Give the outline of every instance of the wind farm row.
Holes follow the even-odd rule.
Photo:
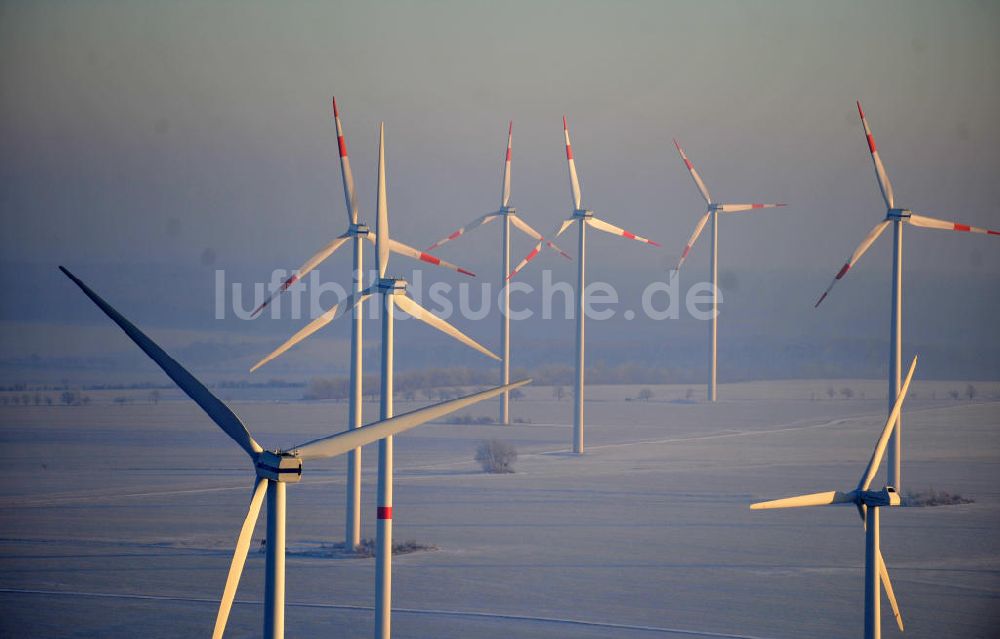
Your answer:
[[[339,107],[332,101],[348,225],[346,230],[327,243],[267,297],[253,313],[258,316],[271,302],[349,242],[353,247],[351,294],[315,318],[252,367],[254,372],[344,315],[351,313],[350,387],[347,430],[290,448],[266,450],[257,442],[230,407],[65,267],[62,271],[164,371],[251,459],[255,477],[249,509],[238,534],[212,637],[223,637],[261,508],[267,503],[267,535],[263,635],[271,639],[285,636],[286,483],[299,483],[309,462],[346,456],[344,546],[353,550],[361,541],[361,449],[366,444],[378,442],[378,476],[376,513],[374,637],[385,639],[391,636],[393,529],[393,436],[486,399],[499,398],[499,424],[510,424],[510,392],[531,380],[510,381],[509,281],[546,250],[578,263],[574,303],[576,324],[572,435],[572,453],[585,453],[586,329],[587,228],[659,248],[659,243],[610,223],[584,205],[567,119],[562,122],[570,189],[570,212],[550,234],[540,234],[512,204],[513,123],[509,124],[501,178],[499,206],[421,250],[390,237],[384,125],[379,124],[375,230],[363,222]],[[883,585],[901,631],[902,618],[880,548],[879,508],[900,505],[901,477],[901,410],[916,367],[915,356],[904,380],[901,374],[901,301],[902,225],[995,235],[999,232],[920,215],[896,207],[891,185],[860,102],[858,109],[887,213],[864,240],[819,299],[817,307],[891,222],[894,226],[894,251],[890,322],[889,411],[866,469],[855,488],[848,492],[830,492],[753,504],[755,509],[854,503],[866,528],[864,636],[868,639],[881,637],[879,602]],[[500,222],[499,280],[502,286],[499,355],[428,310],[407,294],[407,281],[392,274],[389,261],[393,253],[472,277],[472,272],[430,253],[493,221]],[[500,364],[497,386],[396,416],[394,409],[395,313],[397,309]],[[675,267],[679,270],[710,222],[710,277],[713,293],[708,345],[710,368],[707,392],[708,401],[717,402],[718,288],[718,216],[786,206],[782,203],[727,203],[717,201],[677,140],[673,142],[706,205]],[[381,312],[380,410],[378,420],[366,424],[362,409],[363,303],[377,298]],[[533,249],[512,268],[510,257],[511,227],[536,241]],[[365,242],[374,244],[378,280],[366,288],[362,280]],[[578,236],[575,255],[562,249],[555,242],[576,223]],[[886,482],[880,490],[871,490],[883,458],[887,458]]]

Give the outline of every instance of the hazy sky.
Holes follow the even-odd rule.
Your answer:
[[[507,120],[514,119],[513,202],[527,221],[548,232],[570,208],[560,117],[569,118],[585,206],[619,225],[664,243],[660,252],[609,237],[591,236],[591,277],[654,279],[675,261],[704,206],[670,141],[676,135],[720,201],[788,201],[788,208],[724,218],[720,229],[723,270],[819,272],[801,298],[815,299],[861,238],[885,214],[854,103],[862,99],[901,206],[931,215],[998,229],[1000,192],[1000,4],[986,2],[533,2],[252,3],[240,2],[21,2],[0,4],[0,215],[0,256],[7,263],[117,264],[127,279],[130,265],[146,263],[243,269],[265,279],[274,267],[293,268],[346,224],[329,96],[339,97],[364,218],[373,210],[376,125],[386,121],[392,235],[421,247],[497,205]],[[995,280],[1000,268],[998,239],[907,228],[906,272]],[[440,253],[493,279],[497,231],[490,227]],[[890,245],[884,237],[851,275],[858,279],[888,278]],[[688,262],[692,273],[703,277],[709,255],[703,239]],[[171,282],[150,282],[171,306],[184,287]],[[878,298],[846,297],[832,317]],[[834,292],[849,297],[873,290],[860,284]],[[573,266],[547,260],[570,280]],[[885,319],[880,305],[874,334],[883,335]],[[4,282],[36,276],[5,273]],[[515,260],[530,247],[516,242]]]

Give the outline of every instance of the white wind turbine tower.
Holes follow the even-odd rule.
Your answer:
[[[511,180],[512,121],[509,126],[505,160],[502,175],[502,184],[499,210],[484,215],[431,245],[426,251],[432,251],[444,244],[459,237],[472,230],[498,219],[502,220],[501,231],[501,275],[500,284],[502,288],[501,329],[501,383],[508,383],[510,352],[509,289],[506,285],[506,278],[510,271],[510,228],[511,222],[517,228],[539,242],[545,242],[548,246],[568,259],[572,259],[552,243],[545,241],[541,235],[516,214],[516,209],[510,206]],[[509,393],[503,393],[500,400],[499,424],[509,424]]]
[[[786,206],[782,203],[724,203],[714,202],[704,182],[675,138],[673,142],[707,205],[707,210],[699,220],[693,233],[685,246],[676,268],[679,271],[694,244],[709,220],[711,220],[711,235],[710,272],[712,284],[712,317],[710,329],[710,367],[707,398],[713,402],[717,400],[717,375],[718,269],[718,213],[733,213],[759,209],[772,208]]]
[[[877,491],[869,490],[887,447],[893,428],[894,421],[898,418],[918,360],[915,356],[894,403],[868,464],[855,489],[849,492],[831,491],[756,503],[750,506],[751,510],[819,506],[853,503],[856,507],[865,526],[866,540],[864,577],[865,581],[864,634],[865,639],[879,639],[881,635],[880,584],[884,584],[886,593],[899,629],[903,632],[903,623],[880,547],[880,532],[879,509],[885,506],[900,506],[899,492],[893,487],[888,485]]]
[[[1000,235],[1000,232],[916,214],[909,210],[895,206],[893,189],[880,157],[872,134],[861,105],[857,102],[858,111],[862,122],[880,190],[887,209],[885,218],[878,223],[855,250],[849,260],[845,263],[816,303],[816,308],[824,300],[837,282],[842,279],[891,222],[893,226],[893,255],[891,305],[889,375],[888,404],[892,406],[899,391],[901,370],[901,339],[902,309],[901,300],[902,278],[902,235],[904,222],[918,227],[993,235]],[[901,420],[897,419],[888,451],[887,471],[889,484],[901,491]]]
[[[233,411],[147,336],[64,267],[59,268],[110,318],[230,437],[247,453],[251,460],[256,476],[248,513],[240,529],[219,607],[213,632],[213,639],[222,639],[247,556],[253,532],[266,494],[267,502],[267,533],[263,636],[267,639],[280,639],[284,636],[285,578],[286,484],[300,482],[304,462],[329,458],[349,453],[359,447],[394,435],[529,382],[525,380],[434,405],[287,449],[264,450]]]
[[[426,323],[468,346],[494,359],[500,360],[497,356],[442,319],[432,314],[407,296],[405,279],[386,276],[390,250],[385,173],[384,144],[384,126],[379,124],[376,248],[379,279],[375,285],[354,294],[342,303],[336,305],[308,325],[257,364],[256,368],[273,359],[375,293],[382,296],[381,420],[393,417],[393,379],[394,311],[396,305],[412,317]],[[375,638],[386,639],[390,636],[391,604],[392,493],[393,471],[393,439],[389,436],[379,440],[379,464],[377,518],[375,617]]]
[[[270,304],[272,300],[319,265],[349,239],[353,238],[353,280],[355,294],[363,290],[363,239],[375,242],[375,235],[366,224],[360,223],[355,187],[338,107],[334,96],[332,103],[335,120],[344,193],[349,226],[347,230],[317,252],[265,299],[252,315],[256,316]],[[351,428],[358,428],[363,424],[362,406],[363,314],[360,306],[354,310],[351,337],[351,348],[349,424]],[[346,493],[345,524],[345,549],[353,549],[360,543],[361,447],[348,454]],[[472,277],[473,273],[395,240],[390,240],[388,244],[391,251],[432,264],[442,266]]]
[[[575,378],[573,453],[582,454],[584,450],[584,367],[585,328],[584,315],[585,302],[586,228],[590,226],[605,232],[659,247],[658,243],[636,235],[595,217],[593,211],[581,208],[581,191],[577,174],[565,115],[563,119],[565,144],[573,208],[571,216],[563,221],[556,233],[551,236],[551,241],[559,237],[572,223],[577,222],[579,227],[578,258],[578,281],[576,291],[576,344],[575,357],[576,361]],[[508,276],[508,279],[518,272],[540,252],[543,241],[539,241],[534,248],[515,268]]]

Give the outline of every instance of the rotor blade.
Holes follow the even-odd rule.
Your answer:
[[[893,208],[894,204],[894,196],[892,186],[879,155],[874,138],[859,100],[857,104],[860,117],[862,121],[868,145],[875,169],[876,175],[883,198],[888,208]]]
[[[350,235],[346,233],[336,238],[321,249],[288,278],[274,291],[265,299],[263,303],[254,310],[250,317],[255,317],[265,308],[270,304],[272,300],[289,288],[293,284],[301,279],[333,253],[349,239]]]
[[[1000,231],[997,231],[934,218],[915,214],[911,214],[907,221],[912,225],[919,227],[943,230],[947,230],[992,235],[1000,235]]]
[[[850,259],[842,267],[826,290],[816,303],[814,307],[818,307],[839,280],[843,278],[846,274],[863,254],[869,249],[872,244],[885,229],[891,221],[885,218],[875,226],[859,245],[855,250]]]
[[[505,207],[509,204],[511,189],[511,167],[512,145],[512,121],[510,121],[509,126],[508,138],[502,180],[501,207]]]
[[[818,506],[845,503],[855,503],[856,499],[854,493],[843,493],[839,491],[830,491],[828,492],[816,493],[756,503],[751,504],[750,509],[755,510],[788,508]]]
[[[335,118],[339,152],[343,184],[349,224],[357,224],[358,220],[358,208],[353,176],[349,161],[346,143],[335,97],[332,98],[333,110]]]
[[[552,242],[547,240],[531,226],[515,214],[510,214],[509,217],[514,226],[526,234],[539,242],[543,242],[551,249],[557,252],[567,259],[572,259],[571,257]]]
[[[892,432],[898,420],[901,410],[904,401],[917,364],[917,356],[914,356],[911,365],[892,407],[868,464],[858,483],[857,490],[864,491],[868,490],[877,472]]]
[[[384,277],[387,269],[390,252],[389,241],[388,212],[386,188],[384,148],[384,123],[379,123],[378,163],[377,192],[377,221],[376,236],[377,266],[380,277]]]
[[[500,361],[499,357],[460,331],[444,320],[429,312],[412,299],[404,295],[396,295],[395,303],[402,310],[416,319],[424,322],[466,345],[494,359]]]
[[[405,431],[478,402],[498,396],[502,393],[530,383],[532,379],[525,379],[507,385],[495,387],[490,389],[426,407],[330,436],[305,443],[286,451],[304,461],[334,457],[345,453],[356,448]]]
[[[656,247],[660,247],[659,243],[634,234],[614,225],[595,217],[590,217],[585,219],[589,225],[599,230],[615,235],[645,243]]]
[[[531,261],[538,255],[542,247],[543,241],[539,241],[536,245],[515,267],[507,276],[508,281],[519,272]],[[565,231],[576,219],[574,216],[563,221],[557,232],[552,236],[554,240]]]
[[[242,422],[228,406],[208,390],[205,386],[140,330],[64,267],[60,265],[59,269],[69,278],[155,362],[216,424],[253,458],[263,450],[250,434]]]
[[[890,603],[894,617],[901,632],[905,630],[898,604],[895,597],[894,592],[884,558],[879,549],[878,554],[879,572],[884,588],[887,597]]]
[[[712,212],[709,210],[699,219],[694,231],[686,244],[675,270],[679,270],[686,259],[690,251],[703,230]]]
[[[573,201],[574,210],[579,210],[581,205],[581,191],[577,175],[570,139],[566,117],[563,115],[564,132],[566,151],[566,155],[568,164],[571,192],[571,197]]]
[[[673,141],[685,165],[688,169],[697,187],[705,200],[707,204],[711,204],[711,197],[707,187],[690,160],[688,158],[676,139],[673,140]]]
[[[491,212],[478,218],[455,231],[449,235],[435,242],[425,250],[432,251],[444,244],[450,241],[458,238],[471,230],[475,229],[492,221],[499,216],[499,212]]]
[[[296,333],[275,350],[259,361],[249,370],[253,372],[265,364],[275,359],[291,348],[365,300],[371,295],[371,288],[363,291],[354,293],[339,302]]]
[[[389,239],[387,245],[390,251],[404,255],[422,261],[435,265],[447,268],[471,277],[475,277],[475,274],[454,264],[443,260],[433,255],[421,251],[393,239]]]
[[[724,213],[732,213],[750,210],[783,207],[787,205],[783,203],[730,203],[718,205],[718,209]]]
[[[266,492],[267,480],[258,477],[250,503],[248,513],[240,530],[223,593],[220,602],[212,638],[217,639],[222,639],[228,618],[246,560],[252,536]]]

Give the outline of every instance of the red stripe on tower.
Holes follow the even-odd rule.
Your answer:
[[[392,506],[378,506],[377,509],[377,518],[381,520],[392,520]]]
[[[347,157],[348,153],[347,152],[346,142],[343,136],[338,136],[339,153],[341,157]]]

